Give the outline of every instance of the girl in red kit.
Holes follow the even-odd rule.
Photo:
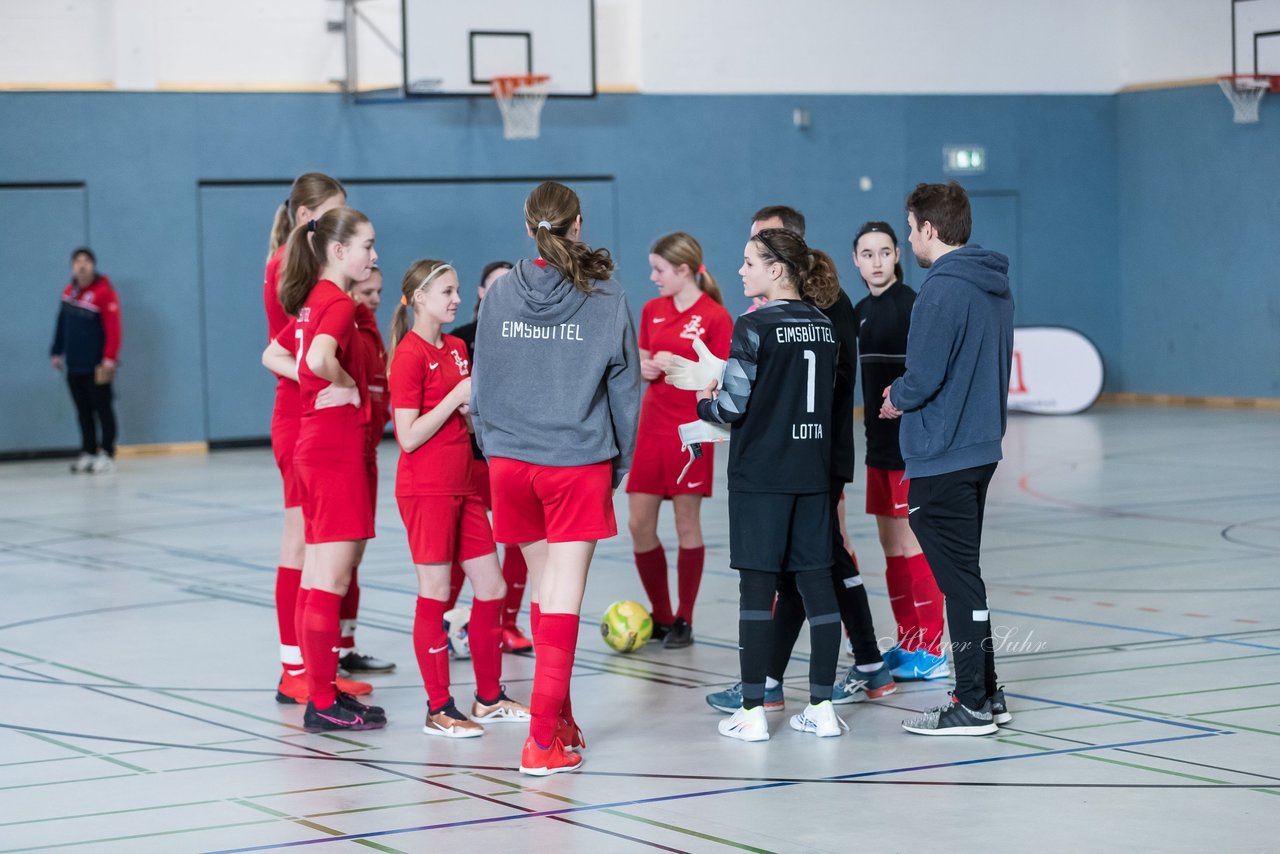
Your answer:
[[[276,696],[278,703],[303,704],[307,701],[307,686],[301,650],[295,628],[297,599],[304,557],[304,525],[302,511],[302,489],[293,467],[293,462],[301,416],[299,390],[295,370],[291,369],[288,375],[278,374],[271,424],[271,445],[284,485],[284,524],[281,540],[275,592],[282,670]],[[274,341],[292,320],[280,303],[279,280],[288,237],[299,223],[306,223],[346,203],[345,189],[339,181],[321,173],[312,172],[301,175],[294,181],[287,199],[276,211],[269,242],[269,258],[264,275],[263,302],[267,320],[268,342]],[[369,694],[373,687],[367,683],[338,679],[341,690],[354,694]]]
[[[369,410],[365,456],[369,481],[369,494],[375,516],[377,507],[378,481],[377,450],[390,418],[390,400],[386,376],[387,354],[375,314],[381,302],[382,273],[375,265],[370,276],[366,281],[353,283],[350,293],[356,304],[355,322],[357,334],[354,339],[358,357],[367,383]],[[341,638],[339,645],[339,666],[348,672],[385,673],[395,670],[395,664],[360,652],[355,646],[355,635],[360,597],[358,570],[365,551],[362,543],[340,611]]]
[[[471,389],[470,363],[463,341],[441,330],[455,319],[460,300],[455,269],[440,260],[417,260],[403,278],[401,301],[394,314],[390,383],[394,428],[402,451],[396,477],[396,497],[406,528],[419,589],[414,624],[414,645],[429,700],[424,733],[458,739],[484,735],[483,723],[530,721],[529,708],[508,698],[501,684],[500,620],[506,591],[484,503],[473,483],[470,432],[466,416]],[[450,566],[460,562],[474,593],[468,632],[477,687],[470,718],[458,710],[450,692],[448,642],[443,626],[450,586]],[[408,311],[413,310],[413,328],[408,323]]]
[[[346,292],[353,282],[367,280],[376,261],[373,229],[366,216],[350,208],[340,207],[297,227],[288,241],[279,287],[282,308],[297,319],[267,348],[262,361],[278,374],[287,375],[292,348],[303,413],[292,466],[302,488],[306,555],[298,598],[298,626],[310,693],[303,725],[309,731],[374,729],[387,723],[381,709],[363,705],[335,686],[340,606],[363,542],[374,535],[367,466],[365,462],[368,418],[367,382],[355,353],[355,303]]]
[[[664,382],[664,372],[673,354],[697,361],[692,341],[701,339],[716,357],[727,359],[733,323],[723,304],[718,286],[703,264],[702,247],[691,235],[676,231],[657,240],[650,251],[651,280],[658,286],[659,296],[644,305],[638,332],[641,374],[645,384],[633,468],[628,478],[629,522],[637,569],[652,606],[655,636],[668,649],[688,647],[693,641],[691,624],[694,604],[700,584],[705,554],[700,524],[700,501],[712,494],[714,446],[704,445],[702,458],[694,459],[682,481],[677,479],[688,460],[678,435],[678,424],[697,420],[696,392],[681,390]],[[658,516],[664,498],[672,501],[678,540],[678,607],[673,614],[669,593],[665,550],[657,535]]]

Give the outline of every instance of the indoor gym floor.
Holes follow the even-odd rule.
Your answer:
[[[379,533],[362,568],[361,648],[399,663],[399,672],[372,680],[392,722],[386,730],[344,737],[303,733],[300,708],[277,706],[270,691],[277,674],[273,586],[280,513],[278,479],[268,449],[122,461],[118,475],[71,477],[63,460],[0,465],[0,675],[7,689],[0,717],[0,850],[245,851],[312,845],[323,851],[917,851],[937,847],[995,852],[1028,850],[1275,851],[1280,836],[1280,420],[1275,413],[1100,407],[1084,417],[1013,417],[988,507],[983,560],[994,624],[1013,631],[997,662],[1015,720],[993,738],[921,738],[900,731],[900,719],[945,698],[946,684],[910,683],[885,700],[840,709],[853,731],[830,741],[799,735],[774,713],[770,743],[747,744],[718,737],[704,693],[736,679],[736,576],[728,567],[723,455],[715,497],[703,506],[709,560],[690,650],[616,656],[597,637],[595,622],[609,601],[642,597],[625,534],[601,545],[588,588],[574,684],[575,706],[590,743],[583,772],[544,779],[523,778],[514,769],[526,728],[495,725],[479,740],[432,739],[420,733],[424,696],[411,649],[413,577],[392,492],[395,446],[383,443]],[[893,633],[874,524],[861,512],[861,472],[847,514],[881,635]],[[533,661],[507,655],[505,680],[516,697],[528,699]],[[788,715],[804,703],[806,637],[789,670]],[[470,700],[470,662],[454,663],[455,696]],[[669,509],[662,518],[665,543],[675,550]],[[625,532],[625,497],[618,495],[619,523]]]

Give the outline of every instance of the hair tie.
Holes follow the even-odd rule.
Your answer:
[[[408,306],[408,300],[406,296],[402,295],[400,302],[401,306]]]
[[[705,275],[707,271],[704,263],[698,267],[697,274],[700,275]]]
[[[545,220],[541,220],[538,224],[538,229],[545,229],[550,230],[552,229],[552,225],[549,221]]]
[[[312,233],[316,232],[317,225],[317,221],[314,219],[310,219],[308,226],[308,231]]]

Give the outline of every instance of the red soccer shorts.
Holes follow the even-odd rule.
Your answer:
[[[369,469],[364,462],[317,465],[294,459],[293,469],[302,486],[305,496],[302,506],[305,524],[305,540],[307,544],[363,540],[375,537],[372,502],[369,493]]]
[[[677,482],[680,472],[689,461],[689,452],[682,450],[677,431],[673,428],[668,432],[643,430],[639,435],[631,469],[628,475],[626,492],[659,496],[670,498],[676,495],[690,495],[711,496],[714,465],[714,445],[709,443],[702,446],[702,456],[693,461],[683,479]]]
[[[906,518],[908,514],[908,493],[909,481],[903,480],[903,470],[891,471],[868,466],[867,471],[866,500],[866,514],[898,518]]]
[[[397,501],[407,532],[412,559],[415,564],[444,564],[464,561],[494,553],[496,549],[485,507],[478,496],[428,495],[398,496]]]
[[[472,459],[472,481],[477,494],[487,509],[492,509],[492,499],[490,483],[490,471],[488,463],[482,459]]]
[[[495,538],[501,543],[526,543],[545,539],[550,543],[592,541],[616,536],[617,527],[612,498],[612,462],[608,461],[578,466],[544,466],[503,458],[493,458],[490,462],[490,477],[494,503],[493,509]]]

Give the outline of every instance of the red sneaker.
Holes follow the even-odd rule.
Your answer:
[[[574,721],[561,717],[558,721],[556,733],[556,737],[562,744],[567,751],[580,752],[586,748],[586,741],[581,729]]]
[[[514,625],[504,626],[501,632],[500,647],[503,652],[518,654],[527,653],[533,650],[533,643],[522,631],[519,627]]]
[[[341,676],[337,676],[334,683],[337,691],[357,696],[364,696],[373,693],[373,686],[369,683],[356,681],[345,678]]]
[[[583,761],[579,754],[567,752],[559,738],[553,739],[551,746],[546,749],[540,748],[531,736],[526,741],[523,749],[519,771],[524,774],[535,776],[544,776],[577,770]]]
[[[295,675],[284,672],[277,687],[276,701],[281,704],[308,704],[309,692],[305,671]]]

